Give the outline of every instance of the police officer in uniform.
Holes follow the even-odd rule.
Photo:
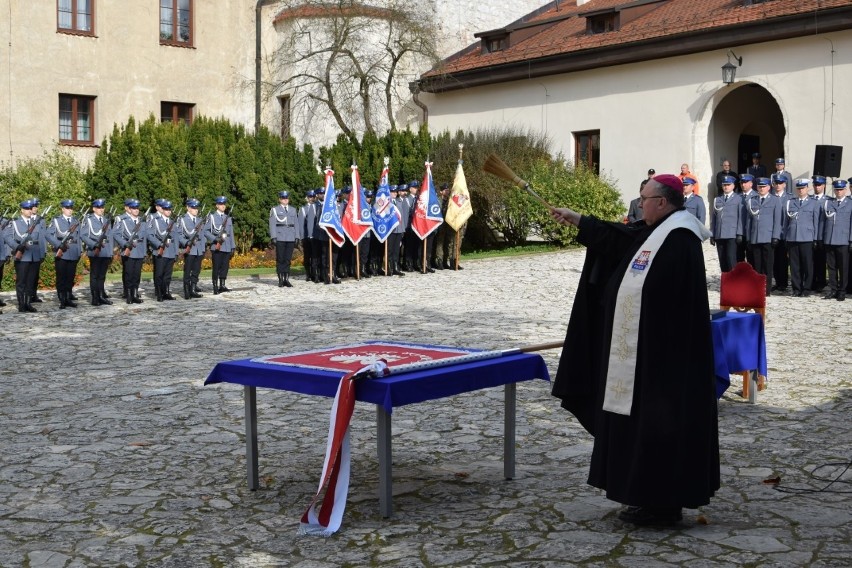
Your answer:
[[[358,260],[360,268],[360,278],[370,278],[373,274],[370,260],[371,242],[372,230],[371,232],[363,237],[356,248],[358,255]],[[373,191],[365,188],[364,195],[366,203],[362,206],[365,208],[372,208],[373,199],[375,195]]]
[[[6,262],[10,255],[9,247],[6,244],[5,235],[10,226],[12,220],[0,216],[0,282],[2,282],[4,270]],[[0,297],[0,308],[4,307],[8,304]]]
[[[16,282],[16,295],[19,312],[34,312],[38,311],[32,305],[32,291],[35,287],[38,279],[40,262],[44,257],[44,252],[41,245],[43,238],[43,227],[33,212],[33,200],[26,200],[20,203],[20,216],[11,221],[5,232],[5,241],[14,259],[14,263]]]
[[[703,198],[695,195],[693,191],[696,181],[694,178],[687,176],[683,179],[684,191],[684,208],[698,219],[702,225],[706,224],[706,210]]]
[[[165,199],[161,200],[159,215],[152,218],[149,222],[147,238],[151,248],[154,267],[154,283],[156,300],[160,302],[167,300],[176,300],[170,292],[170,288],[175,260],[178,253],[178,237],[175,222],[171,219],[173,206],[170,201]]]
[[[823,207],[825,201],[832,199],[825,194],[826,178],[821,175],[813,175],[812,182],[814,193],[809,197],[816,202],[819,213],[819,225],[817,229],[817,239],[816,246],[813,252],[813,278],[811,291],[822,292],[827,285],[826,258],[826,253],[822,239],[825,221],[825,215]]]
[[[269,234],[276,251],[276,268],[279,287],[293,287],[289,280],[289,276],[294,248],[300,236],[300,231],[298,221],[298,213],[295,207],[289,206],[289,191],[280,191],[278,195],[279,205],[271,208],[269,215]]]
[[[32,208],[32,217],[39,225],[40,230],[39,232],[40,236],[39,245],[41,249],[41,257],[35,261],[35,267],[36,277],[32,284],[30,291],[30,299],[31,303],[41,303],[44,301],[37,295],[37,288],[39,280],[40,270],[43,260],[46,256],[47,251],[46,228],[44,217],[39,214],[40,201],[37,197],[31,198]]]
[[[752,197],[744,206],[748,216],[748,222],[745,228],[748,235],[749,244],[754,260],[754,268],[758,273],[766,275],[766,296],[771,295],[771,283],[773,271],[774,249],[777,245],[781,235],[782,223],[782,208],[779,198],[769,194],[770,182],[768,178],[762,177],[757,179],[757,195]]]
[[[788,275],[789,269],[786,240],[786,223],[785,216],[782,214],[782,229],[778,244],[774,249],[774,258],[773,265],[775,286],[771,287],[773,291],[786,291],[789,281]],[[789,191],[789,186],[787,183],[787,176],[776,174],[771,177],[775,197],[779,199],[782,209],[786,209],[786,203],[792,197]],[[789,173],[785,172],[789,177]]]
[[[198,217],[200,202],[194,198],[188,198],[185,202],[187,211],[176,225],[178,242],[184,253],[183,288],[185,299],[201,298],[198,287],[199,276],[206,247],[206,240],[203,235],[205,221]]]
[[[306,281],[319,282],[319,273],[317,265],[316,256],[319,251],[315,250],[317,246],[314,232],[316,224],[317,211],[316,204],[316,194],[315,190],[308,190],[306,193],[306,202],[298,211],[297,221],[303,254],[303,263],[306,274]]]
[[[408,201],[400,194],[403,187],[407,192],[407,187],[404,183],[402,186],[390,186],[390,192],[393,202],[401,216],[400,221],[388,237],[388,275],[405,276],[400,267],[400,259],[402,240],[407,231],[410,215],[410,207]]]
[[[354,277],[355,273],[355,263],[354,256],[355,248],[352,242],[346,236],[341,246],[334,245],[338,250],[338,255],[335,264],[337,277],[341,279],[348,277]],[[346,184],[340,191],[338,198],[338,212],[340,219],[344,218],[349,198],[350,200],[352,188]]]
[[[232,291],[225,286],[229,268],[230,259],[235,249],[234,231],[232,218],[225,213],[228,202],[226,196],[219,196],[214,199],[216,210],[209,217],[205,229],[205,237],[211,247],[213,293],[217,294]]]
[[[710,228],[712,236],[709,242],[716,247],[721,271],[726,272],[731,271],[736,263],[736,254],[737,244],[742,242],[743,229],[741,212],[742,208],[742,195],[734,192],[736,178],[732,176],[725,176],[721,181],[722,194],[714,198],[711,211]]]
[[[431,266],[435,269],[444,269],[449,268],[449,243],[453,229],[444,221],[433,234],[436,234],[434,245],[431,252]],[[442,218],[446,218],[446,214],[449,202],[450,191],[449,190],[449,184],[445,182],[441,185],[439,197],[440,198]]]
[[[337,262],[339,248],[332,243],[330,245],[330,238],[326,230],[319,226],[325,194],[325,188],[322,187],[317,190],[316,217],[316,222],[314,230],[314,234],[317,240],[317,244],[319,251],[319,273],[324,284],[338,284],[341,282],[337,277],[334,268]],[[329,252],[331,252],[331,258],[329,258]]]
[[[91,302],[92,306],[111,305],[112,301],[108,299],[105,289],[106,275],[112,260],[114,244],[110,229],[110,220],[104,215],[105,199],[98,198],[92,201],[92,213],[86,217],[81,226],[81,239],[86,245],[87,255],[89,259],[90,271],[89,275]]]
[[[816,201],[808,197],[809,179],[798,179],[795,183],[797,196],[788,200],[784,207],[785,233],[789,258],[793,296],[800,297],[808,296],[812,285],[813,271],[813,252],[818,236],[820,211]]]
[[[849,253],[852,248],[852,200],[847,196],[848,182],[839,178],[832,183],[836,199],[823,202],[824,221],[823,242],[825,248],[828,268],[830,290],[824,295],[822,299],[836,299],[844,302],[849,278]]]
[[[54,259],[56,279],[56,289],[60,310],[67,307],[76,308],[77,304],[71,297],[77,266],[82,253],[79,235],[80,223],[74,216],[74,200],[66,199],[60,203],[61,213],[52,220],[46,231],[46,237],[55,251]]]
[[[747,173],[751,175],[755,178],[767,177],[767,171],[766,166],[760,163],[761,155],[758,151],[752,154],[752,166],[747,167]]]
[[[127,304],[144,302],[140,296],[139,289],[143,262],[147,252],[146,250],[147,224],[139,215],[139,201],[135,199],[129,199],[125,201],[127,213],[117,220],[113,229],[113,238],[119,250],[119,254],[122,259],[122,272],[125,291],[124,295]]]
[[[754,176],[750,174],[742,174],[740,177],[741,199],[741,209],[740,213],[741,219],[741,225],[744,231],[742,239],[737,241],[737,262],[746,261],[753,266],[754,261],[748,246],[748,237],[745,230],[746,224],[748,220],[748,214],[744,206],[756,193],[753,187],[754,181]]]

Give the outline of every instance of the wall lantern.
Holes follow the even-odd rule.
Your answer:
[[[743,58],[738,56],[730,49],[727,55],[728,59],[726,64],[722,66],[722,78],[724,84],[729,85],[735,82],[737,67],[742,65]],[[734,66],[731,62],[731,55],[736,60],[738,65]]]

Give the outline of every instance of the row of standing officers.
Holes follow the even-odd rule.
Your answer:
[[[849,181],[842,179],[833,180],[834,198],[825,195],[826,178],[820,175],[794,180],[795,193],[788,193],[789,180],[785,176],[755,177],[749,173],[739,176],[742,192],[734,192],[736,176],[723,176],[721,180],[722,193],[711,201],[710,221],[711,241],[717,248],[721,271],[730,271],[737,261],[747,260],[759,273],[766,275],[767,296],[773,291],[785,291],[792,283],[792,296],[804,297],[812,291],[820,291],[829,286],[822,298],[843,301],[852,291],[848,273],[852,251],[852,201],[847,195]]]
[[[173,206],[169,200],[157,200],[156,211],[151,216],[140,215],[138,199],[127,199],[124,203],[124,213],[114,218],[105,213],[105,199],[92,200],[90,214],[75,216],[75,203],[71,200],[61,201],[61,213],[48,221],[38,214],[39,204],[37,198],[20,202],[20,216],[2,222],[2,238],[0,242],[0,279],[6,259],[13,256],[16,275],[16,295],[18,311],[37,312],[32,304],[42,301],[36,293],[41,264],[48,254],[48,242],[52,249],[56,271],[56,289],[61,308],[78,307],[72,290],[78,262],[84,254],[89,257],[91,302],[94,306],[113,304],[105,290],[106,275],[116,250],[122,264],[123,297],[127,303],[142,303],[139,287],[143,262],[149,250],[153,258],[155,294],[158,301],[175,299],[170,290],[174,263],[180,252],[184,255],[183,291],[185,299],[200,298],[198,279],[203,257],[209,244],[213,265],[212,277],[214,294],[230,291],[225,285],[231,256],[235,248],[232,219],[226,211],[228,203],[224,195],[215,199],[215,210],[203,218],[199,216],[199,201],[190,197],[186,202],[186,213],[178,219],[172,218]]]

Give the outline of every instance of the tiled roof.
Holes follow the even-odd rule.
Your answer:
[[[694,33],[728,29],[759,22],[763,24],[774,19],[782,21],[791,17],[812,14],[816,22],[822,12],[852,6],[852,0],[768,0],[749,5],[743,0],[663,0],[656,2],[638,0],[592,0],[579,7],[570,0],[563,0],[511,25],[506,29],[516,36],[533,32],[527,25],[532,22],[544,22],[555,19],[551,25],[542,25],[540,31],[516,42],[511,38],[509,47],[490,53],[482,53],[480,41],[442,62],[422,77],[429,78],[462,73],[478,69],[557,56],[580,54],[609,47],[624,47],[645,42],[677,36],[687,37]],[[626,17],[630,8],[648,11],[623,25],[616,31],[593,34],[586,33],[586,14],[616,10]]]

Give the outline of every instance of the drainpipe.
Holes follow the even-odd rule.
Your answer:
[[[413,102],[422,110],[423,114],[423,120],[422,124],[428,126],[428,121],[429,115],[428,108],[425,103],[419,100],[418,96],[420,92],[419,84],[417,81],[409,82],[409,89],[413,96]]]
[[[258,0],[256,6],[255,22],[256,26],[256,46],[255,69],[255,79],[256,83],[255,90],[255,135],[259,132],[261,124],[261,52],[262,48],[261,39],[261,21],[262,7],[267,4],[278,0]]]

